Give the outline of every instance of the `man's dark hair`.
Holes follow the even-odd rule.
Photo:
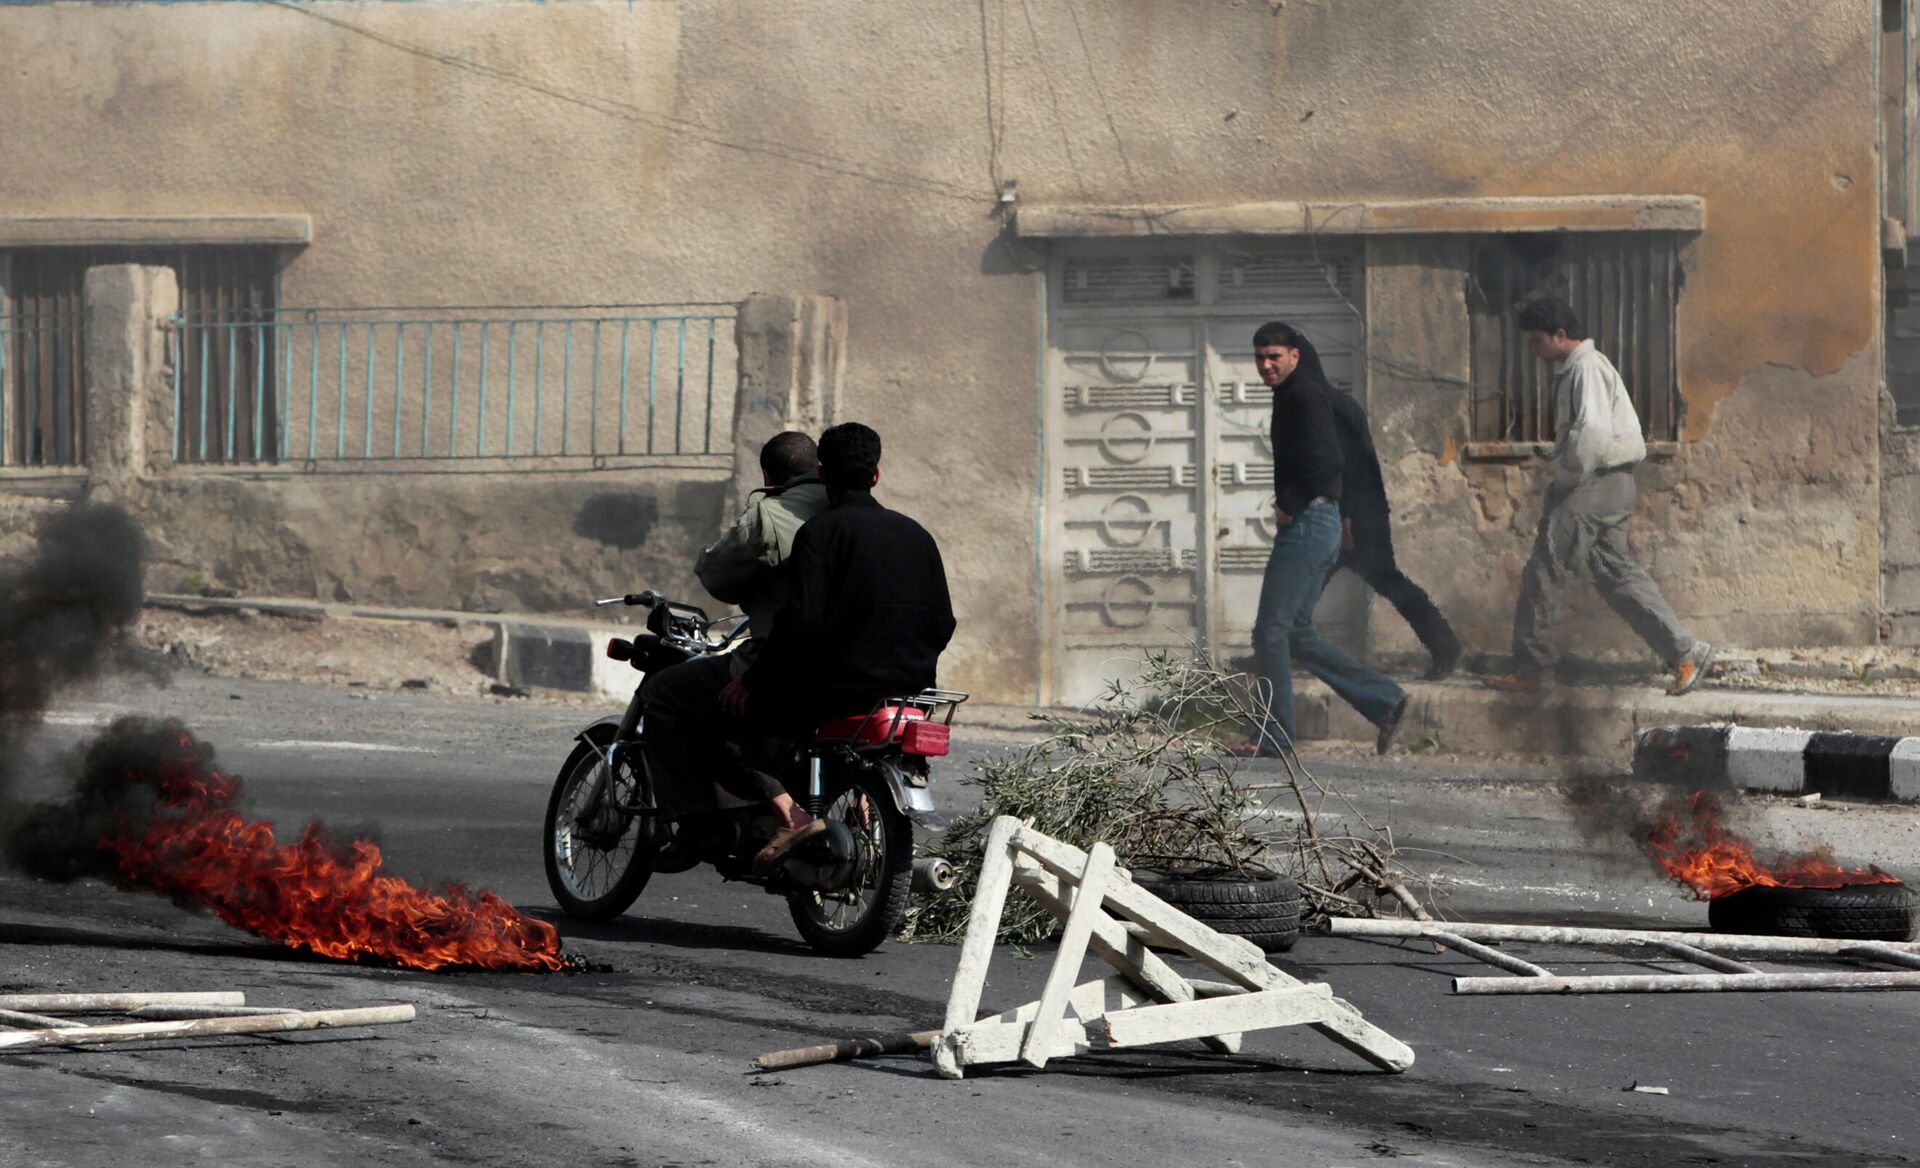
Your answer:
[[[821,436],[818,446],[821,476],[826,486],[846,489],[865,489],[871,482],[880,462],[882,448],[880,436],[872,429],[860,423],[848,422],[828,428]]]
[[[786,431],[776,435],[765,443],[760,451],[759,460],[762,471],[773,484],[783,484],[799,476],[818,472],[820,463],[818,451],[814,440],[806,432]]]
[[[1292,326],[1280,321],[1270,321],[1259,327],[1254,336],[1253,345],[1256,350],[1264,347],[1279,346],[1298,349],[1303,347],[1305,340],[1304,335]]]
[[[1527,332],[1538,331],[1551,335],[1563,331],[1572,340],[1586,340],[1587,335],[1571,305],[1555,296],[1537,295],[1525,299],[1516,309],[1516,323],[1521,330]]]

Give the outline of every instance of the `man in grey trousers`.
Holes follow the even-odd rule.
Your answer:
[[[1694,689],[1712,662],[1712,646],[1693,637],[1683,626],[1651,577],[1630,555],[1625,528],[1638,499],[1633,472],[1646,455],[1646,445],[1629,395],[1614,365],[1594,347],[1569,304],[1544,295],[1522,303],[1517,318],[1535,355],[1556,365],[1552,389],[1556,442],[1551,456],[1552,478],[1532,555],[1523,575],[1513,634],[1514,674],[1488,679],[1495,688],[1528,692],[1549,685],[1556,655],[1555,628],[1566,588],[1582,571],[1590,577],[1601,596],[1674,673],[1666,692],[1676,696]]]

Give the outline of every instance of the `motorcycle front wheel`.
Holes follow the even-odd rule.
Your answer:
[[[843,823],[855,839],[859,862],[850,888],[840,893],[797,892],[788,895],[789,911],[802,937],[816,951],[831,957],[858,957],[874,950],[898,930],[905,914],[911,886],[913,850],[912,824],[896,807],[881,778],[870,774],[855,774],[827,784],[823,817]]]
[[[603,753],[614,735],[610,728],[593,731],[571,752],[556,779],[544,818],[544,864],[549,886],[560,908],[570,917],[603,921],[620,915],[639,897],[651,874],[651,847],[643,837],[643,817],[618,809],[635,802],[635,777],[625,761],[610,773]]]

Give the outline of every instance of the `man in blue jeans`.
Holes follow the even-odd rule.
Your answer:
[[[1377,751],[1388,752],[1409,705],[1408,693],[1387,677],[1363,665],[1319,634],[1312,624],[1315,604],[1342,550],[1343,528],[1340,506],[1344,465],[1331,403],[1332,390],[1314,363],[1302,365],[1303,336],[1293,327],[1278,321],[1263,325],[1254,336],[1256,366],[1264,382],[1274,389],[1270,434],[1274,454],[1276,538],[1265,573],[1253,635],[1257,673],[1267,690],[1267,714],[1255,740],[1242,751],[1271,757],[1294,745],[1295,726],[1291,671],[1295,658],[1378,727]]]

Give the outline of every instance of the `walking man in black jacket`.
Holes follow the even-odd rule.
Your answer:
[[[830,427],[819,439],[820,476],[828,492],[829,509],[801,527],[786,563],[788,598],[765,649],[744,676],[730,683],[720,696],[724,709],[761,727],[805,734],[830,717],[865,713],[883,698],[913,694],[936,684],[937,660],[956,628],[944,568],[935,539],[913,519],[879,505],[870,492],[880,477],[881,442],[878,433],[857,422]],[[756,858],[756,870],[771,870],[793,846],[824,828],[783,791],[771,800],[784,826]]]
[[[1330,388],[1328,394],[1344,465],[1341,505],[1344,526],[1342,552],[1336,567],[1352,571],[1391,604],[1412,629],[1432,658],[1425,679],[1437,680],[1454,672],[1463,650],[1460,639],[1427,593],[1403,573],[1397,564],[1391,539],[1390,508],[1366,412],[1354,396],[1331,385],[1310,342],[1302,338],[1300,364]]]
[[[1275,462],[1275,540],[1263,581],[1253,636],[1258,676],[1267,688],[1267,716],[1246,752],[1272,756],[1292,747],[1296,738],[1291,670],[1295,658],[1378,727],[1378,752],[1388,751],[1408,707],[1408,695],[1394,681],[1363,665],[1320,635],[1313,625],[1313,610],[1341,552],[1341,512],[1345,466],[1331,402],[1336,394],[1315,363],[1310,367],[1302,363],[1302,353],[1313,351],[1299,331],[1277,320],[1263,325],[1254,336],[1255,361],[1263,381],[1274,389],[1270,436]]]

